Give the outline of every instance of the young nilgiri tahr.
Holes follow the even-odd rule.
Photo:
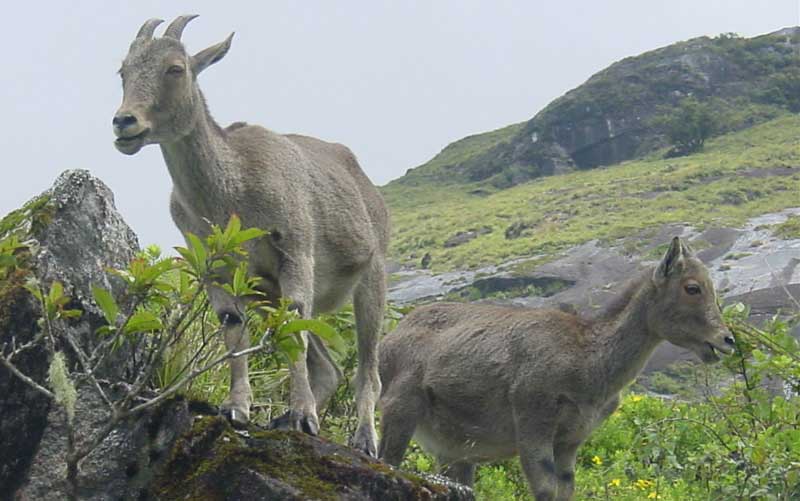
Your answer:
[[[576,451],[592,432],[618,405],[620,391],[636,377],[657,345],[665,340],[693,351],[705,362],[717,361],[717,352],[730,353],[734,342],[721,317],[714,286],[703,263],[676,237],[659,265],[630,282],[614,303],[593,320],[562,311],[477,304],[434,304],[413,310],[381,344],[380,369],[383,382],[380,456],[390,464],[399,465],[412,436],[444,465],[445,473],[461,483],[471,484],[476,463],[519,455],[530,487],[538,501],[573,498]]]
[[[359,355],[356,388],[359,424],[352,440],[353,446],[375,455],[374,403],[380,391],[377,363],[377,344],[385,303],[385,279],[384,262],[389,236],[389,221],[384,202],[348,148],[309,137],[278,134],[259,126],[237,123],[223,129],[211,117],[197,82],[198,74],[227,55],[232,37],[190,56],[180,40],[184,26],[196,16],[181,16],[169,25],[161,38],[152,37],[161,20],[151,18],[140,28],[120,69],[124,98],[112,122],[118,151],[132,156],[147,144],[159,144],[174,186],[171,197],[171,214],[180,231],[207,236],[211,223],[223,225],[236,213],[244,225],[269,230],[269,235],[249,245],[249,271],[263,280],[259,288],[273,301],[283,296],[291,300],[304,318],[336,309],[352,295],[356,319]],[[307,353],[291,366],[290,412],[273,422],[273,426],[318,433],[318,410],[334,392],[341,375],[319,338],[303,333]],[[208,292],[215,311],[225,322],[225,341],[228,348],[244,349],[250,344],[240,318],[243,307],[221,289],[211,287]],[[252,397],[245,358],[231,360],[231,389],[223,408],[236,423],[247,422]]]

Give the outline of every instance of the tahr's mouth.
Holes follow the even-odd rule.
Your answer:
[[[718,354],[718,348],[711,343],[705,343],[707,349],[701,356],[703,362],[707,363],[711,363],[716,362],[720,360],[720,356]]]
[[[729,354],[733,352],[733,347],[726,345],[718,345],[710,342],[706,342],[703,351],[700,356],[703,361],[707,363],[712,363],[720,360],[720,354]]]
[[[117,149],[122,153],[130,155],[139,151],[144,144],[145,139],[150,130],[151,129],[143,129],[140,133],[133,136],[125,136],[117,138],[114,143]]]
[[[124,136],[118,137],[115,141],[116,143],[121,144],[131,143],[139,140],[143,140],[146,135],[149,131],[149,129],[143,129],[139,134],[132,136]]]

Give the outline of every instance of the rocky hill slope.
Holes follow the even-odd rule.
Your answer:
[[[552,102],[527,122],[463,139],[450,145],[431,161],[407,172],[405,176],[392,183],[403,185],[480,183],[496,188],[506,188],[538,177],[613,164],[642,157],[666,145],[657,118],[672,110],[683,99],[690,96],[711,104],[720,114],[723,121],[722,132],[739,130],[770,119],[788,111],[800,111],[800,26],[748,39],[729,34],[691,39],[622,60],[592,76],[588,81]]]
[[[626,239],[629,254],[638,255],[640,245],[633,241],[637,235],[655,235],[664,225],[681,224],[702,228],[708,226],[738,227],[752,217],[800,205],[797,194],[800,187],[800,116],[787,115],[760,125],[719,137],[707,143],[703,152],[680,158],[665,159],[655,156],[608,167],[545,177],[494,193],[477,192],[474,185],[454,185],[443,187],[435,184],[416,186],[392,185],[383,192],[393,212],[392,258],[403,267],[421,267],[424,257],[428,266],[436,272],[478,268],[526,258],[528,268],[551,259],[558,253],[591,240],[598,240],[605,245],[621,244]]]

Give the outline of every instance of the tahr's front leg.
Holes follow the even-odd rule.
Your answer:
[[[207,288],[209,299],[219,318],[222,325],[226,349],[238,352],[249,348],[250,344],[249,334],[243,321],[246,305],[228,294],[220,288],[212,285]],[[248,423],[252,396],[251,388],[249,382],[247,356],[240,356],[229,360],[228,364],[230,369],[230,390],[228,396],[221,405],[221,412],[228,417],[234,426],[243,427]]]
[[[223,412],[235,427],[243,427],[248,423],[250,408],[252,401],[252,393],[249,381],[247,355],[229,359],[231,380],[229,395],[221,406]],[[224,320],[225,345],[227,349],[239,352],[250,347],[249,334],[243,323],[237,316],[234,321],[229,313]]]

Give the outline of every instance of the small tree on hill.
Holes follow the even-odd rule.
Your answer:
[[[663,129],[673,148],[667,153],[667,157],[683,156],[702,150],[705,141],[719,130],[720,124],[719,116],[708,103],[703,103],[692,97],[683,100],[677,108],[660,118],[657,122]]]

